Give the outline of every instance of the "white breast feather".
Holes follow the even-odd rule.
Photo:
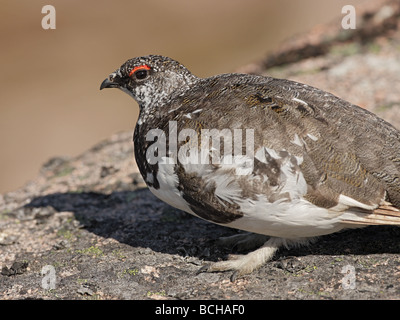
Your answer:
[[[195,173],[210,185],[215,185],[215,195],[223,202],[238,204],[244,216],[226,225],[230,227],[266,235],[288,238],[311,237],[330,233],[341,229],[340,220],[340,214],[335,215],[332,211],[316,206],[302,198],[307,192],[307,184],[301,171],[294,168],[289,155],[281,164],[282,183],[278,188],[282,194],[288,194],[290,199],[269,200],[266,195],[262,194],[255,195],[255,199],[241,197],[243,190],[239,187],[238,178],[256,179],[248,165],[249,161],[245,157],[234,161],[222,161],[217,167],[210,164],[194,164],[188,163],[184,165],[184,170],[188,173]],[[197,216],[190,208],[177,187],[179,182],[178,177],[174,170],[174,164],[169,164],[170,158],[164,157],[160,163],[157,178],[160,184],[160,189],[150,188],[151,192],[162,200],[177,208]],[[278,152],[267,148],[263,151],[257,150],[256,157],[260,160],[266,160],[265,151],[273,158],[281,159]],[[238,175],[232,174],[237,167],[245,171],[246,175]],[[342,197],[342,201],[349,203],[352,198]],[[301,157],[295,157],[301,162]]]
[[[149,187],[150,191],[157,197],[172,206],[184,211],[195,215],[186,202],[177,188],[178,184],[178,177],[174,170],[174,165],[172,160],[167,157],[162,157],[161,161],[158,164],[158,168],[157,179],[160,185],[160,189],[156,189],[152,187]]]

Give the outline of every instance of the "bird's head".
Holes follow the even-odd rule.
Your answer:
[[[175,60],[165,57],[157,55],[148,55],[127,60],[121,67],[109,75],[101,84],[100,89],[109,88],[116,88],[120,89],[131,96],[137,101],[141,108],[145,108],[149,106],[162,104],[166,99],[170,98],[173,93],[186,90],[196,81],[197,77],[190,73],[185,67]]]

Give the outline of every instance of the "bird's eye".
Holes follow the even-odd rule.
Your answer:
[[[141,80],[145,79],[147,76],[148,75],[148,71],[146,70],[139,70],[134,73],[136,79]]]
[[[147,65],[140,65],[142,66],[137,66],[132,69],[129,74],[129,76],[132,76],[138,80],[141,80],[146,79],[149,74],[150,67]]]

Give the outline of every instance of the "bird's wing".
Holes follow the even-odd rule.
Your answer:
[[[194,206],[217,217],[223,212],[234,220],[242,214],[236,200],[265,195],[272,201],[281,201],[301,196],[315,205],[339,212],[352,208],[358,208],[365,213],[377,209],[385,199],[385,185],[370,168],[374,166],[379,166],[386,136],[395,129],[374,115],[331,94],[296,82],[268,78],[265,83],[244,83],[232,84],[230,88],[213,85],[214,90],[205,95],[201,91],[199,97],[187,102],[180,110],[176,119],[180,128],[216,128],[221,132],[224,128],[254,129],[254,166],[250,174],[231,176],[236,168],[219,164],[199,167],[191,171],[178,166],[177,172],[184,198]],[[201,187],[190,190],[193,183]],[[194,113],[193,106],[202,111]],[[192,179],[190,184],[187,179]]]
[[[377,134],[372,130],[373,126],[370,122],[378,120],[376,116],[333,95],[313,87],[290,81],[277,79],[265,87],[265,93],[272,96],[275,103],[284,110],[277,114],[286,127],[286,131],[289,136],[290,143],[286,145],[288,149],[295,152],[299,149],[292,145],[297,144],[302,150],[303,161],[300,167],[308,186],[308,191],[305,198],[316,205],[330,209],[341,211],[351,207],[356,207],[366,210],[372,210],[378,207],[385,198],[385,186],[369,169],[364,161],[366,157],[373,162],[380,158],[379,150],[381,145],[371,147],[370,143],[374,144]],[[359,146],[363,142],[368,145]],[[366,150],[369,154],[365,155]]]
[[[304,197],[314,204],[325,206],[332,200],[335,205],[329,210],[346,212],[343,216],[343,223],[351,225],[400,224],[399,196],[400,186],[400,169],[399,165],[400,149],[400,135],[398,130],[388,123],[368,111],[351,104],[333,95],[312,87],[298,83],[285,80],[275,80],[268,86],[273,92],[277,104],[286,106],[289,114],[303,110],[299,126],[303,125],[306,130],[317,132],[314,139],[304,140],[305,160],[301,168],[310,189]],[[287,94],[279,96],[281,90],[286,90]],[[384,200],[394,201],[395,205]]]

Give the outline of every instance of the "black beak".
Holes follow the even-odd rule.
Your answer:
[[[111,81],[107,78],[101,83],[100,90],[101,90],[105,88],[115,88],[120,86],[118,84]]]

